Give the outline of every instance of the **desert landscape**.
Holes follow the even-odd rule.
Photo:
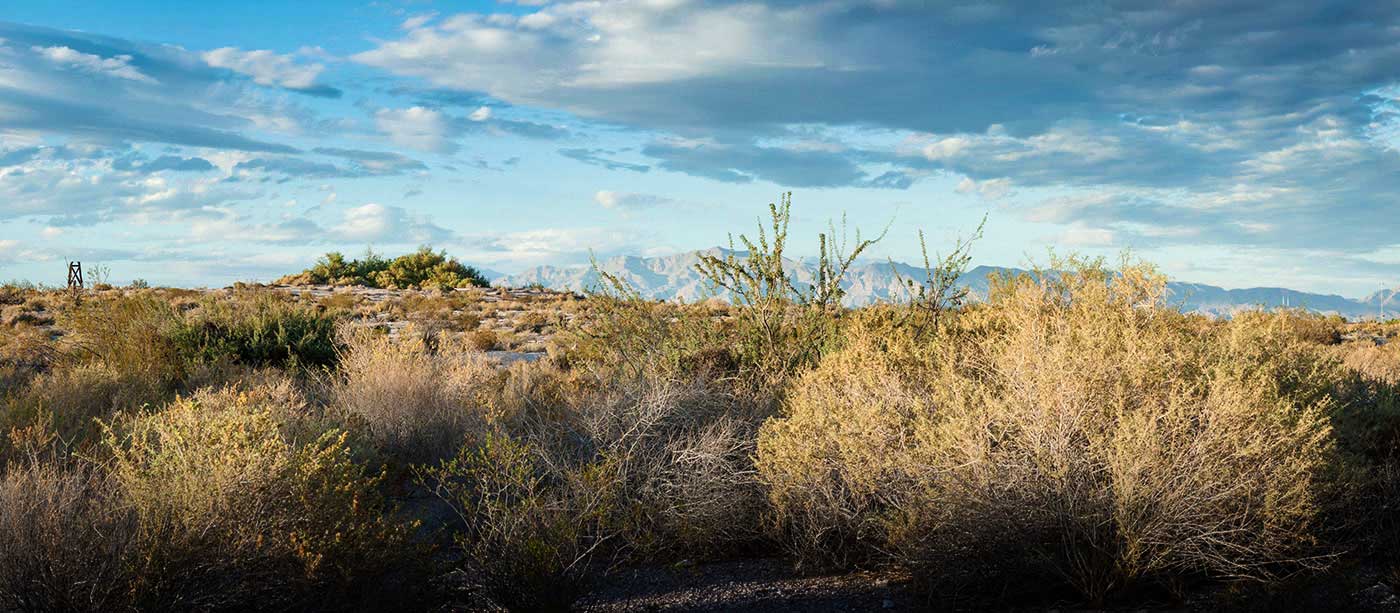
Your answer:
[[[21,610],[201,609],[642,610],[1139,609],[1399,609],[1400,535],[1393,505],[1400,488],[1400,321],[1346,319],[1293,308],[1241,310],[1224,319],[1169,305],[1166,279],[1146,263],[1066,258],[1041,271],[994,274],[977,297],[961,282],[974,241],[962,241],[907,284],[904,299],[843,307],[843,277],[861,251],[822,250],[816,283],[795,284],[782,252],[790,213],[786,202],[773,208],[768,240],[698,257],[695,269],[715,291],[703,302],[651,300],[600,268],[601,285],[583,293],[489,286],[475,270],[428,248],[396,258],[347,259],[335,253],[273,284],[199,290],[99,285],[74,291],[8,284],[0,294],[0,430],[0,603]]]
[[[1400,3],[1347,0],[313,0],[32,0],[5,3],[0,19],[0,612],[820,612],[953,611],[1065,612],[1400,611]]]

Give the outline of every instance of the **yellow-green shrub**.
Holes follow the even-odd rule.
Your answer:
[[[324,607],[373,595],[376,583],[405,552],[406,527],[392,521],[375,489],[376,478],[351,461],[345,433],[331,429],[312,439],[290,438],[264,398],[232,390],[179,401],[158,412],[143,412],[112,429],[106,440],[113,458],[111,469],[124,501],[138,519],[140,549],[134,559],[136,584],[132,589],[138,606],[151,608]]]
[[[169,393],[139,375],[121,373],[101,363],[80,363],[55,369],[31,379],[28,385],[12,390],[0,398],[0,436],[15,430],[37,426],[55,437],[53,442],[70,451],[83,451],[97,442],[101,431],[96,420],[107,419],[116,411],[139,408],[148,403],[160,403]],[[6,440],[0,439],[0,466],[13,451]]]
[[[1200,333],[1202,325],[1162,305],[1162,280],[1141,267],[1114,271],[1080,264],[1070,272],[1012,278],[995,285],[989,305],[928,340],[849,330],[846,345],[796,382],[781,417],[760,432],[758,467],[770,490],[777,518],[800,554],[888,551],[935,578],[950,578],[972,569],[1007,571],[1020,580],[1037,575],[1062,578],[1093,600],[1137,578],[1203,572],[1223,576],[1265,576],[1277,566],[1306,555],[1318,507],[1316,481],[1327,466],[1330,443],[1326,396],[1313,393],[1310,365],[1281,364],[1241,340]]]

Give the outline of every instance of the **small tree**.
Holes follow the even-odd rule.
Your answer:
[[[743,308],[739,310],[741,362],[751,365],[764,381],[780,379],[811,363],[835,331],[833,314],[839,313],[844,292],[841,284],[849,267],[862,252],[883,238],[884,233],[874,239],[864,240],[857,229],[854,247],[847,251],[845,217],[839,236],[833,223],[828,232],[819,234],[819,255],[814,283],[802,288],[792,281],[785,267],[784,256],[791,213],[791,192],[782,195],[779,202],[769,204],[770,224],[767,230],[760,224],[756,241],[741,233],[739,240],[747,250],[741,255],[735,247],[734,236],[729,237],[730,249],[721,256],[702,254],[695,268],[714,288],[728,292],[735,303]]]
[[[930,318],[935,326],[943,314],[961,308],[970,292],[969,288],[957,284],[971,260],[971,245],[982,237],[986,219],[985,215],[972,235],[965,239],[959,238],[950,254],[941,257],[935,256],[938,261],[937,265],[932,265],[928,253],[924,234],[921,229],[918,233],[926,278],[923,284],[901,276],[892,259],[890,263],[891,269],[896,278],[905,289],[910,305]]]
[[[858,229],[855,236],[855,246],[847,252],[846,223],[844,214],[839,238],[834,224],[829,224],[828,233],[819,233],[819,255],[815,282],[802,289],[793,283],[785,268],[783,253],[786,245],[791,205],[791,191],[782,195],[778,203],[769,203],[771,235],[760,225],[756,242],[743,234],[738,237],[747,250],[741,259],[737,253],[733,235],[729,236],[729,250],[721,257],[702,253],[695,269],[713,285],[730,293],[738,304],[752,306],[767,304],[813,306],[823,308],[838,308],[845,293],[841,285],[847,271],[857,257],[869,247],[883,239],[884,233],[874,239],[863,240]]]

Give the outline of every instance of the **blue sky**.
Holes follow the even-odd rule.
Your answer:
[[[480,266],[510,273],[540,264],[569,265],[612,254],[664,254],[721,244],[729,231],[748,231],[779,192],[795,192],[794,253],[811,254],[817,231],[842,214],[869,233],[891,226],[873,257],[915,260],[918,228],[937,246],[989,219],[975,261],[1008,266],[1045,261],[1047,250],[1112,256],[1127,248],[1181,279],[1235,287],[1271,285],[1357,296],[1400,283],[1400,180],[1395,103],[1400,72],[1400,6],[1392,3],[1232,2],[945,2],[886,0],[763,3],[651,0],[640,2],[27,2],[7,6],[0,27],[0,278],[59,283],[68,258],[106,265],[114,280],[202,286],[268,279],[305,266],[328,250],[395,254],[429,243]]]

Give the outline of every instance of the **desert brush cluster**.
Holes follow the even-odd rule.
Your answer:
[[[975,301],[956,288],[969,243],[930,263],[928,279],[911,280],[908,301],[854,309],[841,307],[840,274],[873,241],[823,234],[819,282],[798,288],[783,270],[788,205],[784,201],[745,251],[705,259],[700,266],[730,300],[680,304],[641,300],[616,281],[585,297],[562,295],[523,306],[510,327],[486,326],[488,289],[466,289],[475,273],[426,249],[395,265],[328,258],[303,275],[305,283],[419,287],[393,302],[366,306],[346,293],[318,299],[254,285],[212,295],[162,288],[115,288],[89,293],[76,303],[63,292],[10,284],[0,292],[0,610],[439,609],[447,605],[532,610],[567,608],[596,578],[625,565],[777,555],[813,572],[856,567],[898,567],[931,602],[1001,605],[1079,602],[1095,605],[1208,591],[1216,598],[1254,598],[1367,563],[1400,574],[1400,323],[1346,321],[1298,311],[1256,311],[1222,321],[1178,312],[1163,294],[1164,278],[1145,263],[1063,259],[1035,273],[998,279]],[[543,358],[502,363],[486,350],[512,348],[504,337],[542,332]],[[413,324],[387,335],[371,311],[395,311]]]

